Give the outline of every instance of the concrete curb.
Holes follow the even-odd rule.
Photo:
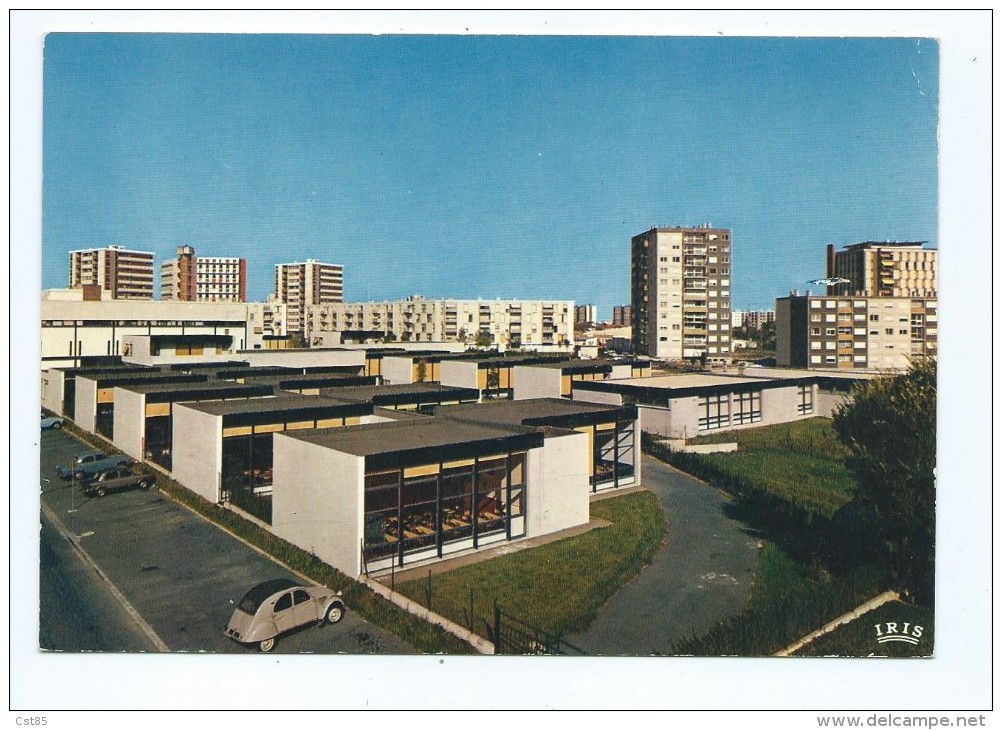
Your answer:
[[[494,655],[494,644],[465,628],[433,612],[414,601],[392,590],[376,580],[363,576],[359,576],[358,581],[383,598],[391,602],[411,614],[433,625],[437,625],[447,632],[468,643],[481,654]]]
[[[864,614],[892,601],[900,600],[900,595],[894,591],[886,591],[849,612],[840,616],[822,627],[773,655],[777,657],[790,656],[816,639],[833,631],[840,626],[850,623]]]
[[[77,537],[61,522],[52,509],[43,503],[41,509],[44,516],[62,536],[68,540],[74,550],[84,563],[94,570],[97,575],[106,586],[116,601],[118,601],[129,616],[159,652],[170,652],[171,650],[155,631],[142,617],[97,564],[81,546]]]

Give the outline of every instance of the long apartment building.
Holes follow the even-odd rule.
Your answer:
[[[114,245],[103,248],[70,251],[69,288],[84,290],[89,300],[112,299],[152,299],[154,286],[154,253],[129,250],[121,246]]]
[[[357,331],[382,332],[391,340],[402,342],[445,342],[452,341],[489,344],[503,349],[546,345],[561,346],[574,343],[574,301],[534,300],[464,300],[412,297],[406,300],[380,302],[324,304],[307,307],[309,333]]]
[[[731,230],[710,227],[707,223],[700,227],[656,227],[631,238],[632,341],[634,353],[672,360],[704,356],[727,356],[731,351]]]
[[[177,258],[161,263],[161,299],[179,301],[222,302],[246,302],[247,268],[246,259],[237,257],[198,257],[192,246],[182,246],[177,249]]]
[[[323,263],[312,259],[302,263],[275,264],[275,300],[288,305],[286,327],[289,333],[307,333],[307,307],[311,305],[330,304],[343,302],[343,265]]]
[[[812,369],[870,369],[899,371],[906,369],[912,361],[936,356],[938,340],[938,303],[935,298],[822,296],[795,293],[776,300],[777,342],[777,366]]]
[[[845,279],[849,282],[829,286],[827,293],[831,295],[857,295],[877,297],[914,297],[933,298],[937,297],[938,250],[923,247],[924,242],[867,241],[846,246],[843,251],[836,251],[833,244],[827,245],[827,277]]]

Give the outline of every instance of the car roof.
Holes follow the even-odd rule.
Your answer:
[[[240,603],[242,605],[246,603],[251,603],[256,610],[263,602],[274,594],[293,587],[302,587],[300,584],[288,579],[279,578],[271,580],[261,583],[249,590]]]
[[[104,452],[96,451],[88,451],[77,454],[77,458],[80,459],[85,457],[94,456],[105,456]]]

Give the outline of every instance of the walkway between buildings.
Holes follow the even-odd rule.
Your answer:
[[[703,634],[719,622],[742,611],[749,596],[757,560],[758,541],[743,524],[726,516],[724,508],[732,500],[722,492],[645,455],[643,463],[643,484],[657,496],[665,510],[668,522],[667,544],[656,555],[653,562],[603,606],[596,619],[586,631],[564,638],[592,655],[627,656],[663,655],[671,652],[673,644],[683,639]]]

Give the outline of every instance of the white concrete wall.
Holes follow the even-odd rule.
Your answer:
[[[247,361],[252,366],[315,367],[320,366],[344,366],[353,365],[363,369],[365,365],[365,355],[363,350],[321,350],[295,349],[293,350],[256,350],[239,352],[235,354],[238,359]]]
[[[276,432],[274,439],[273,466],[274,472],[272,529],[276,535],[305,550],[352,577],[359,575],[361,564],[361,543],[363,528],[364,457],[339,452]]]
[[[65,375],[63,371],[54,369],[42,371],[41,382],[41,403],[43,407],[59,415],[63,415],[62,411],[63,403]]]
[[[115,392],[114,427],[114,437],[113,442],[116,447],[135,459],[142,461],[144,457],[143,443],[145,434],[145,394],[136,392],[122,388],[116,386]]]
[[[476,362],[443,360],[440,364],[440,383],[444,385],[478,389],[478,368]]]
[[[381,375],[385,384],[408,384],[412,383],[414,379],[413,372],[413,358],[409,356],[384,356],[382,362]]]
[[[668,437],[677,438],[681,437],[681,433],[676,433],[673,427],[673,415],[672,411],[662,407],[650,406],[638,406],[639,422],[638,429],[653,434]],[[689,432],[689,437],[695,434]]]
[[[515,366],[513,370],[515,384],[514,389],[514,400],[538,398],[561,398],[561,384],[562,378],[561,371],[555,368],[527,366]]]
[[[222,417],[201,412],[179,404],[173,405],[172,478],[212,503],[218,503],[222,461]]]
[[[587,523],[590,519],[589,500],[589,466],[590,462],[588,434],[568,431],[567,435],[546,437],[543,448],[530,449],[527,458],[527,478],[526,537],[542,535]]]
[[[595,403],[609,404],[618,406],[623,404],[623,399],[620,393],[591,391],[575,388],[572,381],[572,400]]]
[[[75,408],[73,416],[73,420],[77,426],[90,433],[94,433],[96,426],[97,384],[95,380],[78,376],[75,380]]]
[[[816,391],[815,398],[815,415],[830,418],[832,417],[836,408],[843,403],[850,400],[847,394]]]

